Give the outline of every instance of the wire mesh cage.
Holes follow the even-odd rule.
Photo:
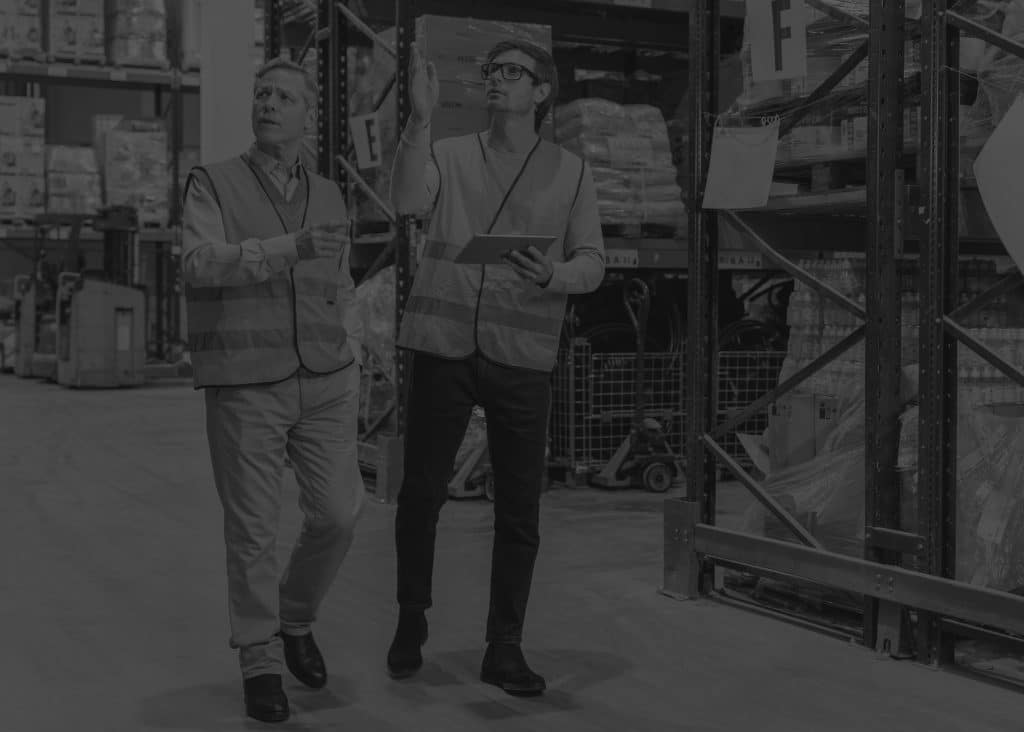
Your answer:
[[[553,467],[564,470],[568,481],[575,482],[602,468],[629,436],[633,422],[636,402],[635,373],[635,354],[631,352],[594,352],[586,339],[576,339],[560,352],[555,371],[550,432],[550,462]],[[732,351],[719,353],[718,362],[718,423],[722,422],[776,387],[786,353],[776,351]],[[674,452],[682,456],[685,448],[684,402],[685,352],[654,352],[645,355],[644,390],[645,416],[659,421]],[[736,434],[741,433],[762,434],[768,425],[769,407],[764,407],[719,442],[742,466],[749,468],[751,463]]]
[[[635,371],[635,354],[631,352],[593,352],[587,339],[576,339],[566,348],[561,350],[555,371],[551,421],[551,465],[567,470],[569,479],[596,471],[606,464],[629,435],[633,422],[636,402]],[[684,376],[684,354],[680,351],[647,353],[644,360],[644,388],[645,416],[659,421],[674,452],[682,453]]]

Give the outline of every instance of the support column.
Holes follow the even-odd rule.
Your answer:
[[[901,368],[900,297],[897,253],[902,251],[902,207],[896,203],[902,200],[904,33],[904,0],[871,3],[869,52],[867,183],[868,188],[867,205],[868,238],[866,253],[866,285],[867,307],[865,375],[865,435],[866,453],[865,520],[868,527],[899,528],[900,502],[895,470],[898,456]],[[877,599],[865,603],[864,643],[871,648],[876,645],[880,614],[886,627],[899,626],[900,610],[888,607],[880,608]],[[882,550],[865,541],[865,555],[868,560],[899,564],[900,554]],[[890,638],[898,645],[898,629]],[[889,647],[889,652],[897,653],[899,648]]]
[[[925,235],[921,242],[920,399],[918,494],[918,532],[925,540],[921,571],[954,579],[956,551],[957,342],[943,327],[942,318],[956,308],[958,293],[958,212],[959,74],[959,31],[948,24],[944,14],[950,4],[947,0],[924,0],[921,19],[922,107],[920,174]],[[918,624],[917,647],[918,661],[932,664],[952,661],[952,644],[942,638],[938,618],[929,613],[921,613]]]

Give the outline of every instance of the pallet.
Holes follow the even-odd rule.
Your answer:
[[[0,229],[11,228],[11,229],[20,228],[35,228],[35,222],[33,218],[18,217],[4,216],[0,216]]]
[[[105,56],[76,57],[65,55],[47,54],[45,58],[45,63],[56,63],[69,64],[77,66],[88,66],[98,68],[106,67],[106,60]]]

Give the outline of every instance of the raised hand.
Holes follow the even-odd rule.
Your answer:
[[[427,62],[421,54],[416,44],[412,44],[409,73],[409,95],[412,112],[412,120],[414,124],[424,124],[430,120],[439,97],[439,82],[435,66],[432,62]]]

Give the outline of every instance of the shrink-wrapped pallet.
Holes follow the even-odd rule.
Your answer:
[[[168,17],[164,0],[107,0],[107,27],[109,31],[109,61],[116,65],[164,68],[168,66],[167,37]]]
[[[50,145],[47,149],[46,176],[47,199],[46,206],[47,213],[64,214],[92,214],[102,207],[102,192],[98,165],[94,148],[87,146]]]
[[[673,161],[666,123],[659,109],[645,105],[620,105],[604,99],[589,98],[572,101],[555,109],[556,139],[560,144],[589,162],[592,167],[602,221],[607,224],[655,224],[678,228],[684,226],[686,214],[681,191],[676,181],[677,172]]]

